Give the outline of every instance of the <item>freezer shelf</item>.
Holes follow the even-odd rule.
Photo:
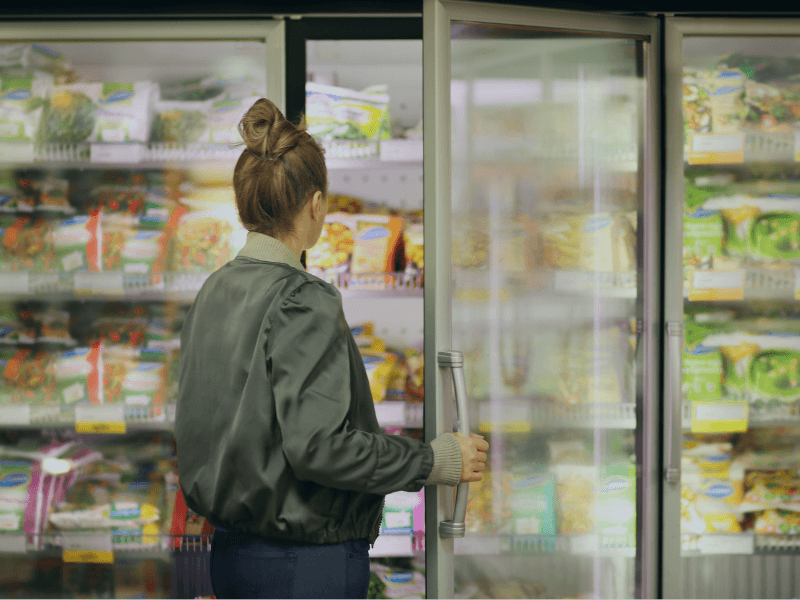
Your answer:
[[[748,427],[761,427],[765,428],[774,427],[800,427],[800,403],[796,402],[772,407],[761,407],[749,406],[747,423]],[[682,424],[684,429],[691,429],[692,425],[692,402],[682,402]],[[720,401],[720,405],[724,407],[724,402]]]
[[[593,404],[571,405],[548,403],[525,398],[482,401],[479,405],[479,431],[488,433],[493,431],[516,432],[524,433],[532,430],[560,428],[589,429],[636,429],[637,420],[635,404]]]
[[[727,271],[694,271],[684,286],[684,298],[694,301],[761,300],[770,300],[793,301],[800,298],[800,273],[798,269],[789,268],[769,269],[746,268],[746,269]]]
[[[461,295],[465,299],[488,299],[495,288],[500,299],[510,296],[520,296],[527,297],[531,292],[595,298],[599,297],[606,298],[637,299],[637,273],[633,271],[618,272],[580,271],[536,271],[524,272],[476,270],[453,270],[453,288],[456,295]],[[493,278],[500,278],[496,286]]]
[[[455,539],[455,555],[493,555],[516,554],[545,554],[636,557],[635,536],[598,535],[594,534],[566,535],[533,535],[521,536],[467,533],[465,537]]]
[[[136,406],[107,404],[71,406],[59,405],[27,405],[14,404],[10,405],[0,405],[0,427],[17,428],[74,428],[79,421],[83,423],[97,423],[101,429],[103,424],[122,423],[129,428],[154,429],[170,429],[174,426],[175,412],[175,405],[171,404],[152,406]],[[99,415],[90,422],[91,410],[105,411],[103,415]],[[107,409],[113,409],[118,413],[119,418],[110,419]]]
[[[0,405],[0,427],[19,428],[73,428],[81,417],[81,411],[112,408],[118,411],[125,426],[132,429],[170,429],[174,427],[175,413],[175,404],[169,404],[154,406],[90,405],[81,405],[81,407],[57,405]],[[421,428],[423,424],[423,404],[408,403],[401,401],[386,401],[374,404],[379,425],[384,428],[394,427],[411,428]],[[116,422],[107,420],[109,416],[105,415],[92,422],[100,424]]]
[[[719,554],[730,555],[777,554],[800,554],[800,536],[794,535],[740,533],[736,534],[682,534],[681,539],[682,556]]]
[[[149,275],[126,274],[121,271],[94,272],[86,271],[73,274],[21,272],[0,273],[0,298],[17,300],[30,299],[68,300],[73,298],[88,299],[117,299],[192,302],[210,273],[169,272]],[[342,274],[328,281],[340,289],[343,297],[423,296],[423,278],[422,274],[390,273],[386,274]]]

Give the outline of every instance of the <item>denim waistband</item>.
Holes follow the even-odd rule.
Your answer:
[[[225,539],[223,543],[228,544],[269,547],[279,547],[284,549],[299,548],[308,548],[328,546],[342,546],[349,551],[364,551],[369,549],[370,544],[367,539],[350,540],[338,543],[328,544],[304,544],[293,541],[283,540],[271,538],[265,538],[254,534],[226,529],[221,527],[215,526],[215,538],[217,533],[221,534],[220,537]]]

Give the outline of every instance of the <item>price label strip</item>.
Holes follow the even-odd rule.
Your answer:
[[[124,274],[120,271],[98,272],[83,271],[75,272],[74,279],[74,287],[76,295],[91,295],[96,294],[122,296],[125,294],[124,283]]]
[[[30,277],[28,271],[19,271],[0,274],[0,289],[4,295],[26,295],[30,293]]]
[[[722,271],[706,270],[698,270],[691,273],[690,287],[688,296],[690,301],[731,301],[744,299],[744,284],[745,276],[743,270]]]
[[[28,426],[31,422],[31,416],[30,405],[12,404],[7,405],[0,405],[0,425],[7,426],[13,425],[22,426]]]
[[[105,144],[97,143],[92,143],[90,147],[91,158],[91,162],[96,163],[120,163],[133,164],[141,162],[143,157],[143,144],[133,143]]]
[[[688,162],[692,165],[715,164],[735,164],[744,162],[744,149],[745,145],[744,134],[740,133],[726,134],[705,134],[692,134],[689,141],[689,151]]]
[[[724,534],[710,535],[706,534],[701,537],[699,544],[699,550],[703,554],[753,555],[755,547],[755,537],[750,534]]]
[[[76,432],[81,433],[90,433],[123,434],[126,432],[126,425],[123,405],[76,405],[75,410]]]
[[[87,532],[85,533],[68,533],[63,536],[62,547],[62,555],[64,562],[81,563],[114,563],[112,544],[112,538],[110,533],[96,532]]]
[[[0,163],[5,164],[17,164],[34,162],[34,144],[31,142],[4,142],[0,144]]]
[[[692,416],[691,429],[692,433],[718,433],[741,432],[747,431],[748,427],[749,406],[747,402],[734,401],[736,402],[693,402],[692,407]]]

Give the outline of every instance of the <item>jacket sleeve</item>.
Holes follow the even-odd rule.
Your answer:
[[[397,491],[417,491],[423,487],[433,467],[433,450],[429,444],[405,437],[356,430],[349,424],[351,411],[359,410],[361,402],[351,398],[351,360],[357,359],[357,368],[364,368],[359,357],[351,357],[348,343],[349,329],[343,315],[340,295],[333,287],[317,281],[307,281],[293,291],[271,317],[267,346],[267,367],[271,382],[277,417],[282,437],[283,452],[296,477],[329,487],[375,494],[386,494]]]

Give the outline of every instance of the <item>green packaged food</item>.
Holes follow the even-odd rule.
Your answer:
[[[41,119],[47,90],[47,81],[36,77],[31,73],[23,74],[19,76],[10,76],[6,73],[0,75],[0,141],[35,141]]]
[[[102,372],[100,344],[94,344],[90,347],[76,348],[59,354],[54,359],[51,367],[54,378],[58,396],[63,404],[90,403],[97,404],[102,402],[101,372]]]
[[[89,215],[80,215],[55,223],[52,232],[52,242],[59,269],[63,272],[70,273],[80,270],[101,271],[101,248],[100,215],[98,211],[94,211]]]
[[[387,93],[371,93],[369,87],[365,93],[346,88],[324,85],[308,82],[306,86],[306,117],[310,134],[322,140],[341,139],[364,140],[389,139],[388,115],[389,97]]]

